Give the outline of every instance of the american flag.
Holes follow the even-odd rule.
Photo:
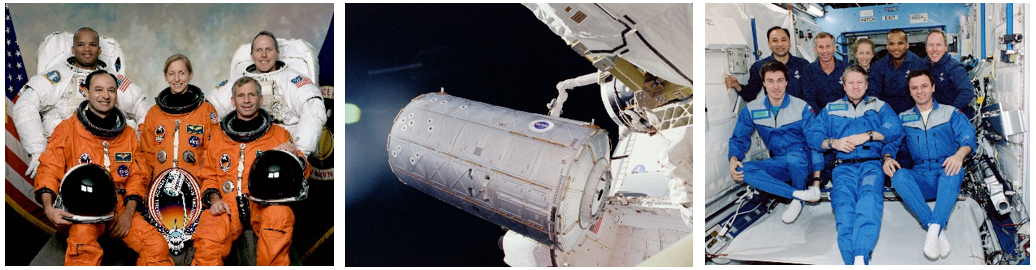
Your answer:
[[[307,77],[300,75],[291,80],[291,82],[295,84],[296,87],[301,87],[307,84],[312,84],[312,81]]]
[[[33,181],[24,174],[28,167],[28,156],[22,147],[18,133],[10,116],[10,112],[18,98],[19,92],[29,79],[27,75],[21,53],[17,41],[9,7],[5,4],[6,17],[5,74],[6,101],[5,114],[5,161],[6,165],[5,178],[5,200],[10,207],[32,223],[49,233],[54,232],[53,225],[46,219],[41,205],[35,202],[33,192]]]

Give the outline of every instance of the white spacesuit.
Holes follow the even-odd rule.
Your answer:
[[[297,149],[301,151],[308,156],[316,147],[323,126],[327,118],[320,90],[312,79],[293,69],[288,67],[282,61],[277,61],[275,70],[267,73],[257,73],[254,65],[249,66],[242,74],[233,74],[229,80],[221,83],[205,97],[214,106],[220,115],[225,115],[235,110],[231,101],[233,82],[243,76],[251,77],[259,81],[263,99],[262,107],[274,117],[275,123],[288,130],[291,135]]]
[[[20,96],[12,109],[12,117],[19,134],[24,149],[30,156],[31,161],[26,176],[35,177],[35,169],[39,165],[38,158],[46,147],[47,141],[55,127],[62,121],[70,117],[85,99],[85,86],[81,85],[83,81],[93,70],[87,70],[76,67],[74,63],[75,57],[69,57],[66,61],[53,64],[40,73],[32,77],[20,92]],[[143,122],[148,108],[144,101],[144,96],[140,88],[121,75],[117,75],[118,82],[118,101],[117,105],[130,119],[135,120],[134,124]],[[114,74],[118,74],[101,60],[97,60],[96,67],[107,70]]]

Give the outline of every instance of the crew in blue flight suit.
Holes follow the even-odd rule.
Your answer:
[[[737,79],[730,75],[726,75],[725,81],[726,87],[735,89],[742,98],[747,102],[755,100],[760,93],[763,83],[759,72],[763,64],[769,61],[774,60],[780,61],[788,68],[789,72],[787,91],[790,95],[803,99],[805,98],[802,88],[802,82],[805,78],[804,69],[810,63],[803,58],[794,56],[789,53],[791,48],[789,31],[779,26],[774,26],[767,31],[767,44],[772,52],[771,56],[765,58],[755,62],[750,68],[749,73],[750,77],[747,85],[741,85]]]
[[[898,114],[910,109],[915,105],[908,90],[906,77],[912,71],[928,67],[926,61],[909,50],[909,45],[905,31],[897,28],[890,31],[887,36],[887,43],[886,48],[888,55],[878,60],[871,66],[869,80],[868,96],[872,96],[884,101]],[[894,155],[897,161],[907,168],[912,168],[913,162],[909,156],[908,151],[902,151]]]
[[[875,97],[865,96],[867,85],[867,72],[859,65],[851,65],[843,74],[845,97],[837,101],[827,104],[810,124],[806,134],[810,147],[819,151],[836,151],[832,182],[831,201],[836,220],[838,244],[843,260],[847,264],[865,264],[869,262],[880,231],[883,202],[882,192],[884,180],[880,159],[885,142],[899,140],[902,135],[901,123],[896,115],[886,103]]]
[[[817,60],[811,63],[806,67],[805,72],[807,80],[803,81],[804,100],[807,101],[812,108],[821,108],[829,103],[840,99],[845,96],[843,89],[842,73],[849,64],[834,57],[835,52],[834,37],[830,34],[826,32],[821,32],[816,35],[814,49],[818,57]],[[818,109],[815,113],[819,113]]]
[[[886,102],[897,114],[910,109],[914,106],[908,90],[906,78],[910,71],[926,68],[926,61],[910,51],[906,33],[901,29],[896,28],[890,31],[887,36],[888,41],[886,48],[888,55],[878,60],[870,68],[868,96],[872,96]]]
[[[804,101],[792,96],[786,92],[788,69],[784,64],[778,61],[767,61],[761,68],[766,97],[749,102],[740,112],[729,145],[730,172],[735,181],[742,181],[762,191],[792,200],[781,219],[786,223],[793,223],[802,209],[802,201],[816,201],[820,199],[819,187],[815,184],[806,189],[811,161],[814,168],[820,168],[822,159],[813,157],[813,152],[807,146],[804,130],[813,117],[812,108]],[[742,163],[751,144],[751,136],[754,131],[758,131],[766,146],[772,154],[770,159]]]
[[[805,72],[807,78],[803,83],[805,98],[812,108],[817,108],[813,113],[819,113],[820,109],[829,103],[840,99],[846,95],[843,89],[843,75],[845,68],[849,65],[846,61],[839,60],[834,57],[835,52],[834,37],[830,34],[826,32],[820,32],[815,36],[814,43],[814,50],[818,57],[817,60],[808,65]],[[817,170],[821,170],[823,175],[823,179],[830,179],[832,167],[818,167]],[[823,160],[823,164],[830,164],[834,159],[834,154],[829,152],[822,155]]]
[[[891,177],[894,188],[908,208],[913,212],[927,232],[923,252],[926,257],[934,259],[947,257],[950,252],[950,245],[945,235],[940,233],[946,225],[950,214],[957,200],[964,174],[961,169],[965,158],[976,146],[975,129],[962,113],[952,106],[939,104],[932,96],[940,90],[934,76],[924,69],[911,72],[909,79],[910,92],[916,103],[916,107],[900,114],[904,133],[904,140],[915,164],[913,169],[900,169],[899,163],[890,155],[900,148],[901,141],[887,143],[883,163],[883,171]],[[925,201],[935,199],[934,210]]]
[[[935,83],[935,88],[940,90],[933,95],[937,103],[951,105],[959,110],[965,115],[966,119],[971,119],[975,113],[973,109],[969,106],[975,95],[971,81],[968,77],[967,72],[961,62],[950,57],[947,53],[947,39],[944,31],[936,29],[929,32],[926,43],[926,49],[928,56],[924,59],[928,69],[933,76]]]

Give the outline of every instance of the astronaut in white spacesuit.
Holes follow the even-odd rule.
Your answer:
[[[284,62],[278,60],[280,52],[277,41],[273,34],[267,31],[261,31],[252,41],[250,54],[254,64],[248,66],[243,74],[232,74],[228,81],[232,82],[243,76],[251,77],[259,81],[264,102],[261,107],[271,114],[275,123],[287,129],[292,136],[293,145],[289,142],[283,144],[275,149],[290,151],[300,150],[307,156],[315,150],[322,128],[326,121],[327,117],[320,91],[314,81],[297,71],[286,66]],[[221,116],[234,111],[231,101],[231,87],[225,81],[211,91],[206,98],[216,109]]]
[[[74,33],[71,49],[72,57],[47,67],[45,71],[32,77],[20,92],[20,96],[11,113],[23,146],[31,161],[25,175],[35,179],[36,170],[39,165],[39,157],[46,147],[47,141],[56,126],[62,121],[70,117],[85,99],[86,86],[82,84],[87,75],[98,69],[103,69],[115,75],[121,65],[118,60],[113,67],[98,59],[101,53],[100,36],[93,28],[83,27]],[[140,88],[121,75],[117,75],[118,99],[117,107],[138,124],[142,122],[148,109],[144,101],[144,96]],[[43,66],[49,63],[36,63]]]

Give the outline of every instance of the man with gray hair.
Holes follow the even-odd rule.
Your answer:
[[[880,230],[883,205],[883,190],[884,178],[880,160],[886,144],[900,140],[902,136],[901,122],[888,104],[881,100],[872,96],[865,96],[868,85],[868,72],[856,64],[846,68],[843,74],[844,98],[828,103],[811,123],[806,133],[810,148],[823,152],[833,152],[836,159],[833,163],[832,178],[831,204],[835,214],[838,246],[844,263],[848,265],[869,264]]]
[[[242,77],[254,78],[258,82],[260,95],[266,98],[262,108],[269,112],[274,123],[288,130],[293,138],[276,149],[289,151],[300,150],[308,156],[316,147],[322,127],[327,119],[326,113],[319,89],[310,78],[295,70],[290,68],[284,62],[279,61],[280,49],[276,38],[271,32],[262,31],[253,38],[250,53],[253,63],[241,74],[232,74],[229,81],[233,82]],[[234,109],[230,99],[232,90],[224,81],[207,96],[207,100],[214,106],[219,114],[224,115]]]
[[[204,207],[194,237],[195,252],[192,264],[205,266],[222,265],[229,254],[234,241],[250,228],[258,238],[256,246],[256,265],[289,265],[289,251],[294,227],[295,217],[289,205],[249,200],[261,186],[249,184],[252,167],[262,152],[273,150],[290,141],[292,135],[282,127],[272,124],[274,118],[261,107],[265,100],[259,92],[260,82],[250,77],[240,77],[231,86],[231,101],[235,109],[222,117],[221,126],[222,132],[212,134],[203,159],[207,162],[199,175],[203,192],[202,201]],[[300,150],[288,151],[296,155],[303,171],[303,178],[308,177],[310,169]]]
[[[105,70],[112,74],[116,74],[117,92],[119,102],[117,105],[127,116],[138,124],[143,122],[148,109],[144,101],[144,96],[140,88],[122,75],[118,75],[121,64],[118,58],[112,67],[98,58],[102,54],[100,35],[91,27],[82,27],[74,33],[71,49],[71,57],[47,67],[45,71],[32,77],[20,92],[18,101],[11,110],[11,116],[18,131],[23,148],[29,156],[30,163],[25,174],[31,178],[35,178],[40,156],[46,147],[48,139],[57,125],[64,120],[71,117],[81,103],[86,100],[86,86],[83,81],[92,71]],[[36,63],[43,66],[49,63]]]

